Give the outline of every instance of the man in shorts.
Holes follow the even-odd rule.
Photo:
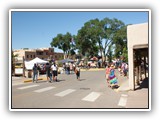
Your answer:
[[[56,81],[57,82],[58,69],[57,65],[54,63],[53,64],[51,67],[52,71],[53,81]]]

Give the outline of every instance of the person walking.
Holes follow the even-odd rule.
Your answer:
[[[107,67],[106,65],[106,77],[105,75],[107,82],[109,82],[109,78],[110,70],[111,69],[109,64]]]
[[[128,67],[127,63],[124,63],[123,71],[123,75],[126,76],[127,76],[128,68]]]
[[[69,63],[67,62],[65,63],[66,71],[67,76],[69,73]]]
[[[47,81],[50,82],[52,81],[52,75],[50,69],[51,71],[51,67],[49,63],[46,63],[46,67],[45,65],[46,69],[46,71]]]
[[[51,67],[52,71],[52,75],[53,77],[52,76],[53,81],[56,81],[57,82],[58,71],[58,67],[54,62],[52,66]]]
[[[63,72],[64,74],[66,70],[66,66],[64,62],[63,64]]]
[[[36,81],[37,83],[38,77],[38,67],[35,63],[32,69],[33,71],[33,82]]]
[[[110,68],[109,79],[109,87],[113,87],[111,88],[118,86],[117,84],[118,82],[115,74],[115,70],[113,65],[112,64]]]
[[[75,72],[76,74],[77,80],[80,80],[80,68],[78,66],[75,68]]]
[[[70,63],[70,74],[72,74],[73,70],[73,63]]]

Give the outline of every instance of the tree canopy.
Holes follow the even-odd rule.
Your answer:
[[[106,60],[106,56],[110,56],[108,55],[111,54],[110,48],[112,47],[108,47],[115,44],[116,47],[115,48],[116,52],[117,50],[116,54],[120,54],[118,52],[123,51],[123,49],[120,50],[119,48],[124,48],[125,43],[123,43],[124,39],[126,38],[126,34],[125,32],[126,28],[124,23],[121,21],[117,19],[113,18],[114,19],[104,18],[103,20],[95,19],[89,21],[85,23],[83,27],[78,31],[77,38],[76,46],[78,46],[78,47],[82,53],[82,54],[87,52],[88,53],[91,55],[100,53],[102,57],[103,55],[104,57],[105,58],[101,60],[104,61]],[[122,42],[119,46],[119,43],[117,41]],[[116,48],[117,47],[118,45],[118,48]],[[92,54],[91,52],[92,50]]]
[[[112,56],[113,58],[113,53],[115,57],[120,57],[118,56],[125,55],[123,56],[127,57],[127,40],[126,26],[122,21],[115,18],[111,19],[106,17],[105,19],[99,20],[98,18],[89,20],[79,29],[77,35],[72,35],[68,32],[65,34],[59,34],[55,37],[52,40],[51,45],[52,47],[56,47],[64,51],[64,52],[67,56],[75,54],[75,50],[77,49],[79,54],[89,57],[90,56],[98,56],[98,54],[99,52],[101,56],[104,56],[101,62],[106,61],[106,56]],[[74,41],[71,40],[74,39]]]
[[[68,57],[70,55],[76,54],[75,53],[74,51],[75,47],[75,46],[72,42],[72,40],[74,36],[72,36],[68,31],[67,33],[63,35],[64,34],[57,34],[57,36],[53,38],[51,43],[49,44],[53,47],[55,47],[59,49],[63,50],[64,54]]]

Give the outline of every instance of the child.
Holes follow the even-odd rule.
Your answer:
[[[117,80],[115,73],[114,67],[115,66],[111,65],[109,76],[109,87],[113,87],[117,86],[118,81]]]
[[[80,80],[80,68],[78,66],[75,68],[75,72],[76,74],[77,80]]]

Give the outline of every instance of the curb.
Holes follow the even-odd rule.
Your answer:
[[[124,81],[126,82],[121,83],[118,89],[114,90],[117,92],[127,92],[131,90],[128,85],[128,81]]]
[[[29,80],[24,80],[23,82],[25,83],[34,81],[31,79],[27,79]],[[44,78],[39,78],[36,80],[44,80]]]
[[[115,91],[118,92],[127,92],[131,90],[129,88],[119,89],[119,88]]]
[[[87,69],[89,70],[85,69],[81,69],[81,71],[101,71],[106,69]]]

